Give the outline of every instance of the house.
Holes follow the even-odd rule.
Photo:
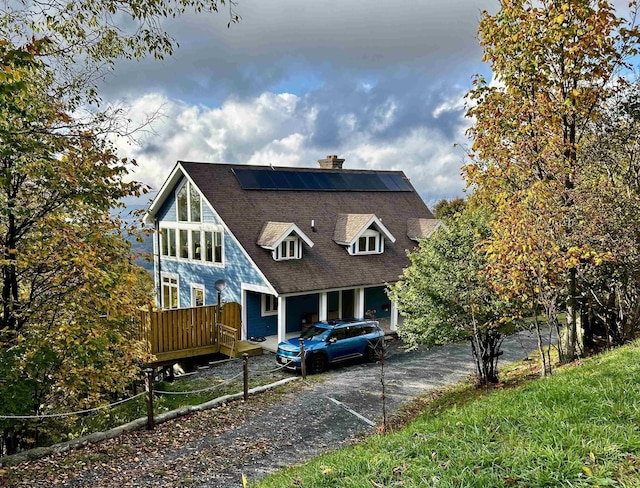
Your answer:
[[[224,301],[236,301],[242,304],[242,338],[277,335],[278,340],[284,340],[286,334],[300,331],[305,323],[342,318],[373,316],[392,331],[398,323],[398,311],[385,294],[385,284],[396,281],[409,262],[407,252],[439,225],[402,171],[343,170],[344,160],[332,155],[320,161],[319,169],[184,162],[178,162],[152,203],[146,216],[146,224],[154,224],[154,271],[157,290],[157,306],[163,308],[194,307],[216,303],[215,281],[224,279],[228,285],[223,294]]]

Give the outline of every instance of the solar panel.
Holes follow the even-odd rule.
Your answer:
[[[325,170],[321,171],[289,170],[266,168],[234,168],[234,172],[242,188],[246,190],[301,190],[324,191],[411,191],[411,187],[403,176],[396,173],[335,171]]]

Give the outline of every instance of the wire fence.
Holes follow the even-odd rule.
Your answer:
[[[35,420],[51,418],[58,418],[85,414],[114,407],[128,402],[145,395],[146,392],[142,392],[130,397],[111,403],[87,409],[69,412],[49,414],[29,415],[0,415],[0,419],[5,420]]]
[[[148,426],[154,426],[153,413],[153,396],[168,396],[177,395],[185,396],[213,392],[231,384],[242,377],[243,389],[245,393],[245,401],[247,397],[249,378],[274,373],[289,367],[301,356],[299,354],[286,363],[266,370],[248,369],[248,355],[238,358],[232,358],[209,362],[209,366],[216,366],[224,364],[242,362],[242,370],[214,385],[202,388],[184,391],[176,390],[157,390],[152,387],[156,376],[156,369],[150,368],[146,369],[145,390],[126,398],[110,403],[90,408],[66,412],[29,415],[0,415],[0,420],[39,420],[61,418],[82,415],[113,408],[144,396],[147,404]]]

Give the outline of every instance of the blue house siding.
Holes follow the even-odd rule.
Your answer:
[[[277,333],[277,314],[264,317],[261,314],[261,294],[247,291],[246,314],[248,326],[247,331],[247,337],[255,336],[253,337],[276,335]]]
[[[365,301],[365,312],[376,310],[374,315],[376,319],[381,318],[389,318],[391,315],[390,307],[391,303],[390,299],[386,296],[385,286],[368,288],[364,289]]]
[[[241,303],[241,283],[262,286],[268,285],[243,252],[240,247],[228,233],[224,230],[223,247],[223,266],[207,264],[196,261],[190,261],[173,258],[161,257],[161,272],[177,274],[179,278],[180,308],[195,306],[191,302],[191,288],[193,284],[203,285],[205,289],[205,304],[215,304],[218,299],[214,285],[217,280],[224,279],[227,283],[227,289],[222,292],[222,299],[228,302],[233,301]],[[163,228],[163,223],[177,223],[177,212],[175,198],[175,189],[184,181],[184,177],[170,193],[158,212],[159,226]],[[203,199],[202,210],[202,217],[203,223],[220,225],[221,223]]]
[[[175,202],[175,190],[172,190],[158,212],[157,216],[158,222],[166,221],[177,222],[177,212]]]
[[[319,308],[319,294],[302,295],[300,296],[288,297],[286,301],[286,332],[296,332],[301,330],[302,324],[302,320],[306,318],[308,322],[312,321],[312,314],[314,320],[318,320]]]

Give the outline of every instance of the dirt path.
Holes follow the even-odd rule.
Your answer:
[[[241,486],[241,474],[253,481],[281,467],[299,463],[329,449],[333,449],[375,429],[359,417],[334,403],[331,399],[339,401],[366,419],[379,421],[382,413],[380,394],[380,369],[379,365],[355,363],[331,370],[306,383],[300,381],[288,384],[284,390],[250,398],[248,403],[237,402],[159,425],[154,431],[139,431],[70,452],[51,456],[9,468],[0,479],[0,486],[33,487],[177,487],[184,486],[224,488]],[[468,345],[453,345],[405,353],[397,342],[390,344],[385,370],[388,412],[393,413],[404,403],[446,384],[451,384],[467,378],[473,369]],[[522,358],[537,347],[533,335],[522,333],[504,341],[502,364]],[[273,366],[273,355],[266,355],[257,360]]]

